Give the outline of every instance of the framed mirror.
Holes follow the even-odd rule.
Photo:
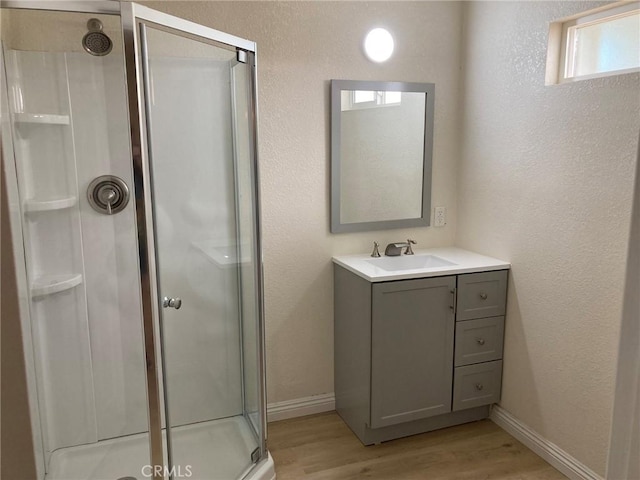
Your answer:
[[[331,80],[331,233],[337,233],[424,226],[430,225],[430,207],[435,85],[430,83],[385,82],[369,81]]]

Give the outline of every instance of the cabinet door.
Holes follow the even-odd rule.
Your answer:
[[[377,428],[451,412],[454,331],[453,296],[455,277],[437,277],[425,279],[378,283],[373,284],[372,309],[371,428]]]

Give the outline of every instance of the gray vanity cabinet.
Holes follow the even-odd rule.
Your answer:
[[[378,428],[441,414],[451,411],[453,367],[453,342],[455,321],[452,308],[455,276],[377,283],[372,284],[371,361],[371,428]]]
[[[370,282],[341,266],[334,264],[334,313],[335,391],[336,411],[365,445],[371,444],[481,419],[488,417],[491,405],[500,399],[507,270],[440,276],[418,279]]]

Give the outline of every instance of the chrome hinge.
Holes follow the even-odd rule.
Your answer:
[[[251,459],[252,463],[256,463],[259,461],[260,457],[260,449],[258,446],[251,454]]]
[[[239,49],[236,50],[237,56],[237,61],[241,63],[247,63],[247,52],[243,50]]]

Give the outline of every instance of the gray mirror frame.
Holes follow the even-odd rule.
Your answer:
[[[434,118],[435,96],[435,83],[387,82],[347,80],[340,80],[332,79],[331,84],[331,214],[330,231],[334,233],[357,232],[414,227],[430,226],[431,213],[431,191]],[[426,93],[425,112],[425,125],[423,167],[422,210],[421,217],[405,219],[351,223],[341,223],[340,219],[341,183],[340,173],[342,160],[340,156],[341,142],[341,90],[369,90]]]

